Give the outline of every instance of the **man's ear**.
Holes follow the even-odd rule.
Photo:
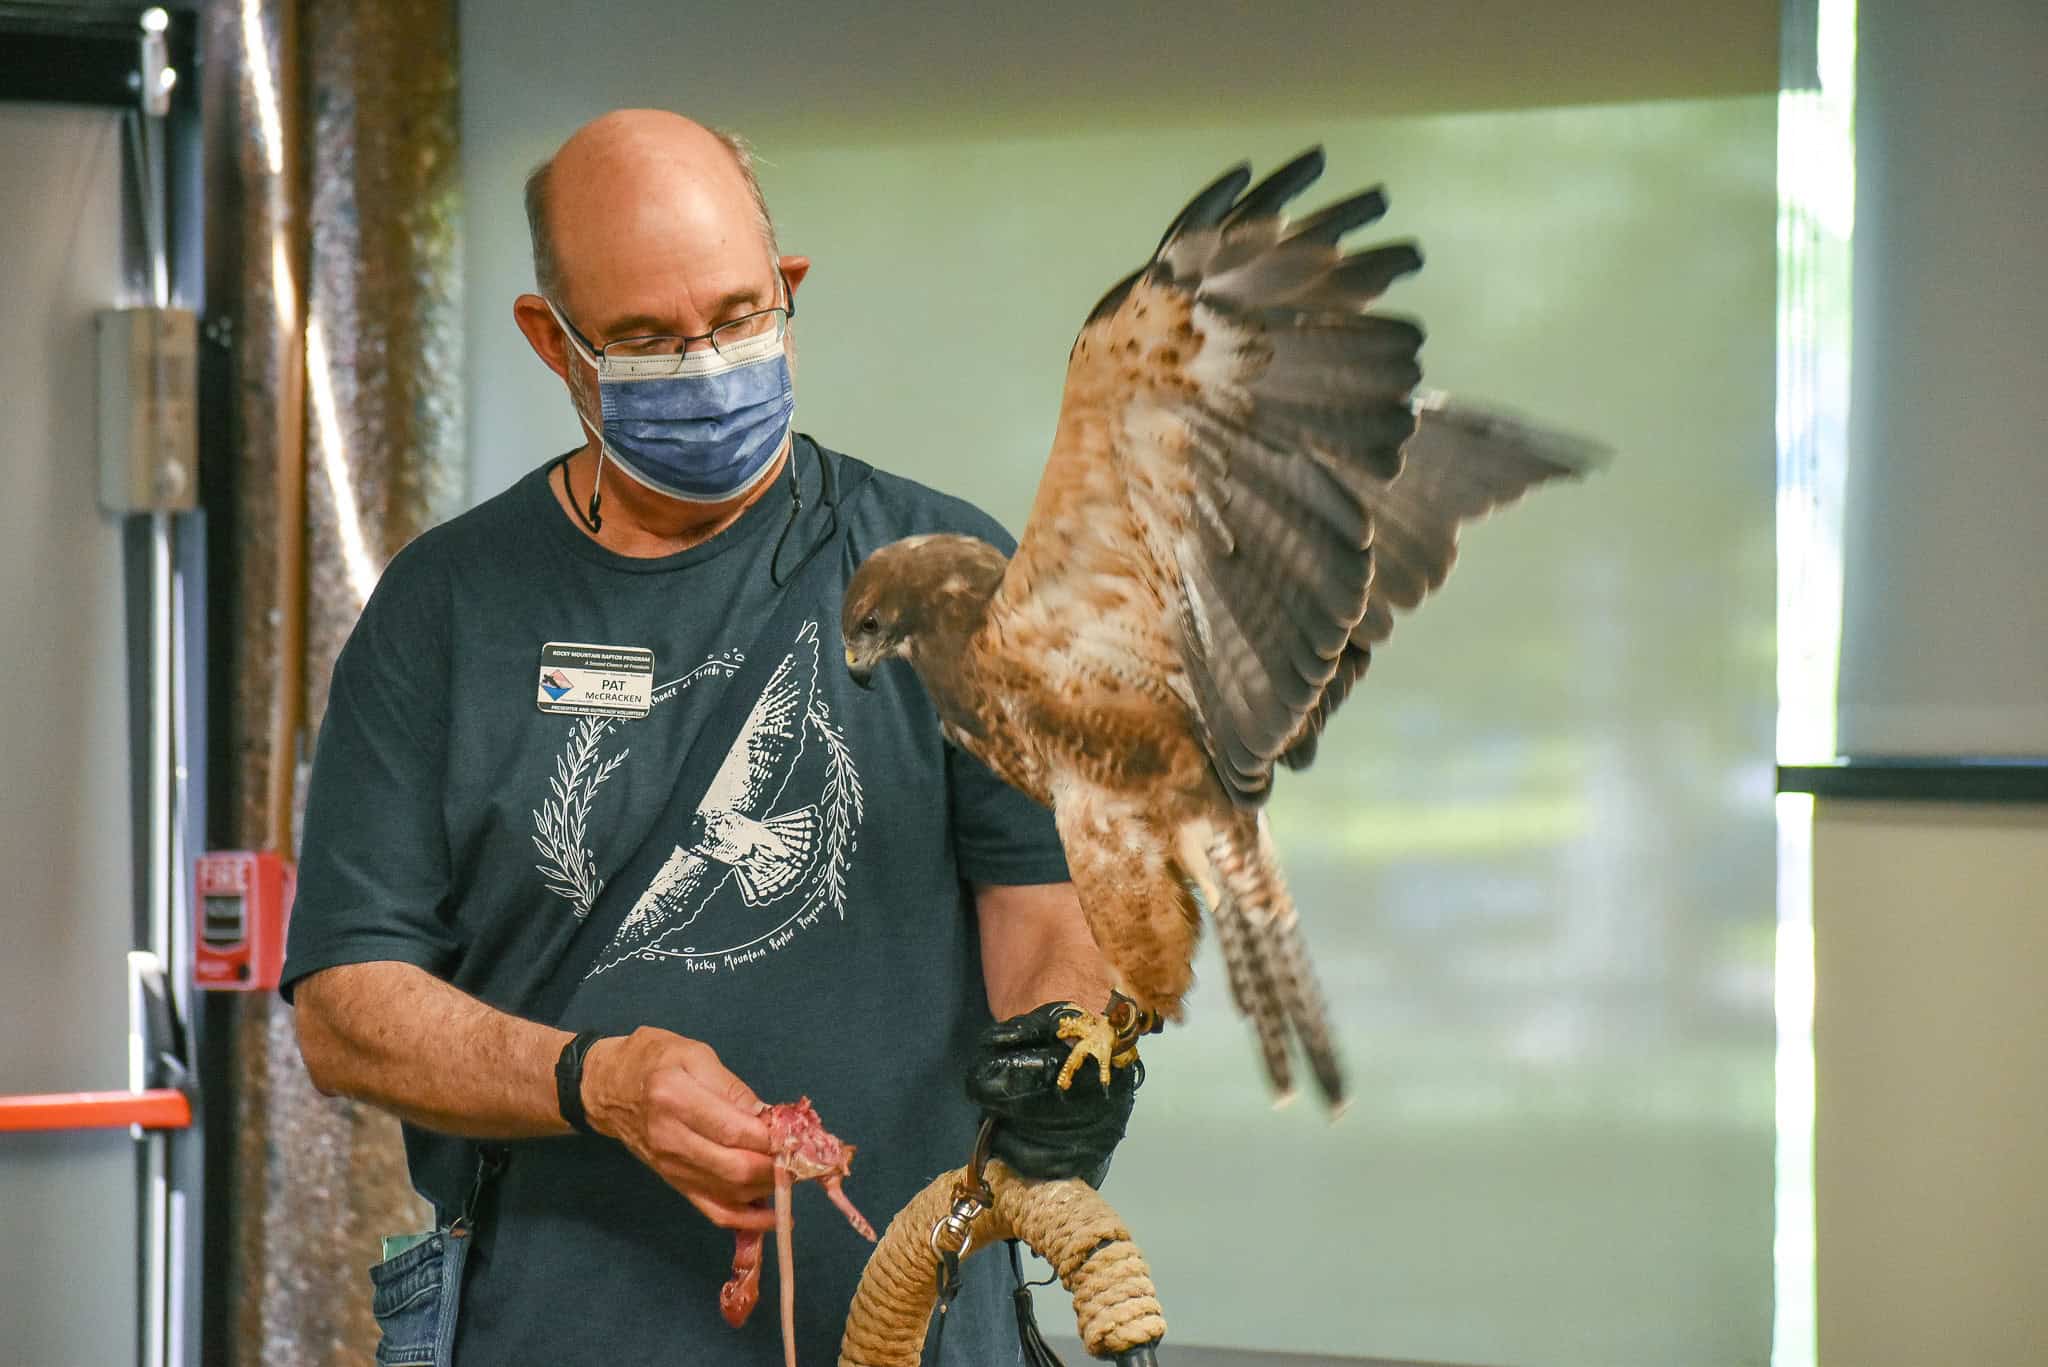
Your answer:
[[[793,255],[783,255],[778,258],[778,266],[788,283],[792,295],[800,286],[811,268],[811,260],[807,256]]]
[[[533,350],[548,367],[566,380],[569,354],[567,341],[546,300],[537,294],[523,293],[514,300],[513,310],[515,322]]]

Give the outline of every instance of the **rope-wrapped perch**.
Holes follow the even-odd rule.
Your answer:
[[[1163,1339],[1166,1325],[1145,1260],[1115,1210],[1094,1190],[1079,1180],[1039,1182],[1021,1178],[998,1161],[989,1163],[985,1175],[994,1198],[990,1207],[974,1218],[965,1254],[1016,1237],[1050,1263],[1072,1297],[1080,1339],[1092,1357],[1117,1357]],[[938,1258],[931,1245],[933,1228],[948,1215],[964,1173],[952,1171],[937,1178],[896,1215],[870,1257],[849,1311],[839,1356],[840,1367],[918,1367],[935,1298]]]

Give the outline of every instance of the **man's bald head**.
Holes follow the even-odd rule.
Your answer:
[[[736,134],[705,126],[667,110],[628,109],[611,112],[583,126],[526,178],[525,197],[537,291],[562,304],[567,284],[557,215],[567,203],[574,211],[600,215],[616,211],[605,199],[644,194],[690,193],[715,205],[721,197],[741,196],[770,260],[779,253],[773,223],[756,172],[751,147]]]

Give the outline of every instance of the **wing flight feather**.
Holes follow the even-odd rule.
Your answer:
[[[1034,649],[1050,686],[1084,691],[1112,673],[1160,679],[1186,706],[1216,774],[1238,804],[1263,802],[1276,761],[1305,766],[1327,717],[1349,692],[1398,613],[1412,610],[1450,571],[1459,524],[1517,497],[1532,484],[1584,469],[1592,448],[1510,420],[1416,396],[1423,331],[1412,321],[1368,310],[1390,283],[1420,267],[1420,252],[1404,241],[1344,253],[1338,239],[1384,213],[1384,193],[1368,189],[1290,224],[1283,207],[1321,174],[1323,155],[1313,148],[1254,186],[1241,165],[1206,187],[1174,221],[1149,264],[1114,288],[1088,318],[1071,355],[1060,421],[1034,508],[992,609],[992,629]]]

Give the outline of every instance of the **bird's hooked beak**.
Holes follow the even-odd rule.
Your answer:
[[[845,649],[844,656],[848,674],[856,685],[865,690],[872,690],[872,665],[859,660],[851,646]]]

